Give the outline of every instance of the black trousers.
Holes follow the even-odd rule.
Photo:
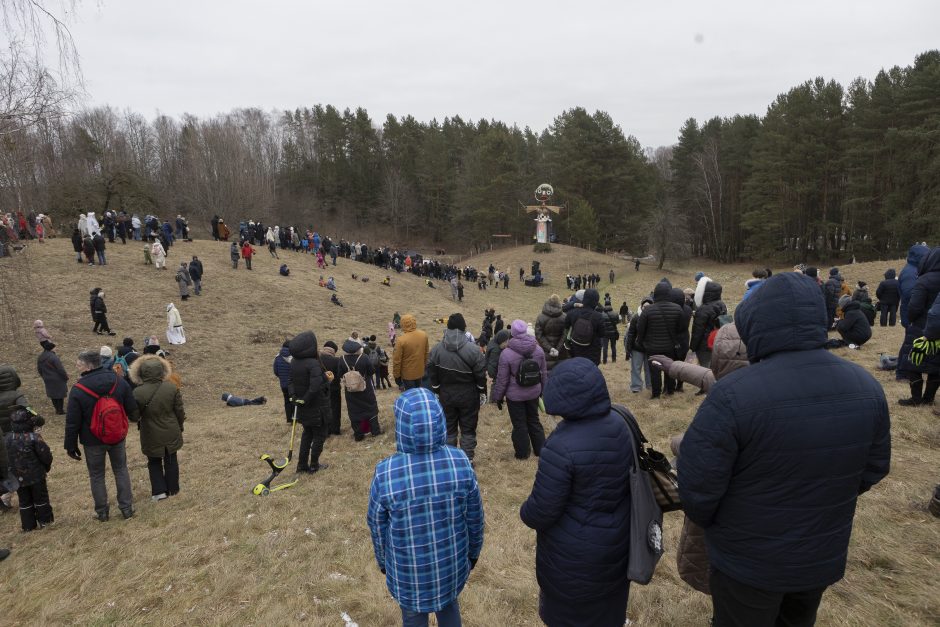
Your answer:
[[[22,528],[25,531],[31,531],[37,528],[37,524],[41,527],[54,521],[53,511],[49,499],[46,481],[44,477],[40,482],[28,486],[20,487],[17,491]]]
[[[56,415],[64,415],[64,401],[63,397],[58,399],[50,399],[54,407]]]
[[[714,610],[713,627],[811,627],[815,624],[817,610],[826,587],[799,592],[781,593],[762,590],[745,585],[713,569],[710,578],[710,585]]]
[[[896,326],[896,317],[898,308],[898,304],[891,304],[879,303],[880,315],[880,326],[884,327],[885,325]]]
[[[331,435],[339,435],[341,432],[342,410],[342,395],[339,393],[333,394],[332,391],[330,396],[331,414],[327,432]]]
[[[298,470],[305,470],[319,467],[319,458],[322,452],[326,435],[327,427],[325,421],[321,420],[319,425],[315,426],[310,426],[304,425],[298,452]]]
[[[107,318],[106,314],[97,314],[95,317],[95,323],[93,331],[98,332],[102,332],[107,333],[111,331]]]
[[[469,459],[473,460],[477,441],[476,434],[480,406],[476,397],[470,401],[464,402],[446,402],[441,398],[442,406],[446,417],[447,433],[447,443],[452,446],[457,446],[459,441],[459,447],[465,452]]]
[[[653,398],[659,397],[662,393],[664,388],[667,395],[673,393],[676,389],[676,380],[666,375],[662,370],[650,366],[650,370],[652,393]],[[665,356],[673,357],[673,355],[667,355]]]
[[[289,389],[286,387],[281,387],[282,390],[286,415],[286,419],[288,423],[292,422],[293,414],[293,404],[290,399]]]
[[[176,452],[170,453],[165,450],[163,457],[148,457],[148,470],[153,495],[165,494],[170,495],[176,495],[179,491],[179,468],[177,454]]]
[[[511,438],[516,459],[525,459],[529,457],[531,443],[531,450],[538,458],[545,440],[544,430],[539,419],[538,398],[527,401],[512,401],[507,399],[508,412],[512,426]]]

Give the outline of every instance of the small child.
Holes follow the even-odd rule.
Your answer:
[[[151,248],[149,244],[144,244],[143,248],[145,261],[145,265],[153,265],[153,260],[151,252]]]
[[[239,407],[249,405],[266,405],[267,399],[263,396],[252,399],[248,399],[232,395],[228,393],[224,393],[221,398],[229,407]]]
[[[44,227],[42,223],[38,222],[35,228],[36,234],[40,244],[44,244],[45,234]]]
[[[385,286],[390,286],[390,276],[387,275],[383,281],[382,280],[382,285]]]
[[[285,276],[285,277],[289,276],[290,271],[286,263],[280,266],[279,272],[281,276]]]
[[[388,388],[389,390],[392,387],[389,376],[389,359],[388,352],[379,347],[377,349],[379,356],[378,378],[382,389]],[[392,342],[392,346],[394,349],[394,345]]]
[[[333,293],[330,300],[331,303],[338,306],[343,307],[343,305],[339,300],[336,294],[337,293]]]
[[[17,491],[22,528],[25,532],[44,527],[55,520],[49,499],[46,481],[46,475],[51,468],[53,459],[50,449],[36,429],[44,424],[43,418],[22,405],[16,405],[11,415],[11,431],[3,438],[7,450],[10,471],[20,484]]]
[[[42,320],[34,320],[34,331],[39,342],[47,341],[52,342],[52,338],[47,329],[46,329]]]
[[[388,340],[391,347],[394,348],[395,346],[397,333],[396,332],[396,326],[394,322],[388,322]]]

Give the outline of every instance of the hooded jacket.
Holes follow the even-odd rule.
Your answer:
[[[40,435],[33,432],[35,422],[33,415],[24,409],[19,409],[13,412],[11,421],[12,431],[3,436],[3,441],[7,455],[7,463],[9,467],[3,467],[5,476],[8,472],[19,481],[20,487],[27,487],[41,482],[51,468],[53,457],[49,448]],[[35,426],[41,426],[42,422],[40,418],[40,424]]]
[[[512,336],[504,350],[500,353],[497,377],[492,390],[491,399],[494,403],[505,398],[510,401],[527,401],[536,399],[541,395],[548,378],[548,371],[544,352],[534,337],[528,335],[524,325],[517,326],[515,322],[511,326],[511,332]],[[541,373],[541,383],[527,387],[522,387],[516,381],[516,375],[524,359],[533,359],[539,366]]]
[[[585,357],[596,365],[600,363],[601,357],[601,339],[606,336],[604,314],[595,310],[601,297],[595,288],[585,290],[580,308],[576,306],[567,312],[565,322],[566,334],[580,318],[586,318],[590,321],[593,331],[593,336],[590,345],[583,346],[571,341],[565,343],[568,353],[571,357]]]
[[[440,395],[442,404],[479,404],[479,395],[486,392],[486,369],[485,358],[476,345],[468,340],[465,331],[458,329],[446,329],[443,338],[431,351],[428,366],[428,372],[433,392]]]
[[[183,447],[183,425],[186,417],[180,391],[168,378],[172,371],[171,365],[164,359],[156,355],[145,355],[135,360],[129,370],[129,377],[134,384],[133,396],[138,405],[140,416],[139,428],[141,450],[145,456],[153,458],[162,458],[168,453],[175,453]]]
[[[644,352],[649,355],[656,354],[662,354],[673,358],[677,356],[677,348],[680,344],[680,336],[687,330],[683,326],[684,313],[683,308],[670,300],[671,288],[666,283],[660,282],[655,286],[653,296],[653,304],[644,309],[638,320],[634,350]]]
[[[91,419],[97,399],[74,385],[69,393],[66,414],[64,446],[66,451],[77,450],[79,441],[83,446],[100,446],[104,444],[90,431]],[[130,386],[124,379],[113,371],[101,367],[85,372],[76,382],[86,387],[99,396],[108,394],[114,388],[112,397],[123,405],[129,421],[137,422],[140,414]]]
[[[709,281],[703,288],[701,301],[698,305],[693,317],[690,344],[690,351],[710,350],[707,345],[707,337],[716,326],[718,317],[727,314],[727,306],[721,301],[722,287],[718,282]]]
[[[423,331],[418,329],[416,319],[412,314],[405,314],[401,320],[402,333],[397,337],[393,358],[393,379],[398,380],[421,380],[424,376],[430,350],[427,334]]]
[[[905,332],[905,344],[910,344],[915,339],[923,335],[928,322],[928,313],[940,292],[940,247],[931,249],[922,259],[918,269],[918,277],[910,293],[910,297],[907,306],[908,326]],[[935,356],[934,358],[926,359],[920,364],[915,366],[907,359],[904,367],[905,371],[933,374],[940,372],[940,357]],[[909,357],[909,350],[905,354],[905,358]]]
[[[329,418],[329,382],[323,371],[318,358],[317,342],[315,334],[311,331],[305,331],[294,337],[289,344],[289,352],[292,357],[290,367],[289,396],[294,399],[301,399],[305,402],[301,405],[295,405],[297,420],[305,426],[319,426]]]
[[[363,346],[356,340],[350,338],[343,343],[342,349],[345,354],[338,359],[337,372],[340,379],[348,372],[354,370],[360,373],[365,380],[366,386],[365,390],[358,392],[344,391],[348,414],[352,421],[370,420],[378,416],[378,407],[374,385],[374,378],[375,370],[367,355],[363,354]]]
[[[709,558],[715,568],[742,584],[773,592],[799,591],[829,586],[843,577],[857,496],[875,485],[888,473],[890,457],[890,421],[884,392],[880,384],[864,369],[826,351],[828,314],[816,282],[802,274],[784,273],[769,278],[759,292],[736,308],[735,323],[752,365],[729,374],[714,385],[693,420],[681,444],[679,460],[679,489],[686,515],[705,530]]]
[[[902,326],[906,328],[909,324],[909,320],[907,312],[908,304],[913,288],[918,277],[920,263],[930,250],[927,246],[916,244],[909,249],[907,259],[907,263],[898,276],[898,282],[900,293],[900,308],[899,312]]]
[[[900,302],[901,295],[899,282],[896,278],[895,269],[889,269],[884,274],[885,280],[880,282],[876,290],[876,297],[880,304],[890,307],[897,307]]]
[[[51,350],[44,350],[37,359],[37,370],[44,383],[47,397],[51,399],[64,399],[68,393],[68,388],[67,384],[69,377],[60,359],[56,353]]]
[[[406,391],[397,398],[394,406],[397,453],[377,463],[371,486],[367,518],[377,563],[385,571],[388,590],[403,608],[417,612],[439,611],[458,597],[469,574],[470,562],[478,559],[483,545],[484,525],[483,506],[475,474],[465,453],[457,448],[446,445],[446,427],[443,409],[430,390],[419,388]]]
[[[544,399],[546,412],[564,417],[542,447],[532,492],[520,509],[521,520],[529,527],[537,531],[536,574],[540,588],[555,599],[580,604],[602,599],[627,587],[631,502],[627,476],[633,461],[633,443],[624,419],[612,412],[606,381],[598,368],[586,359],[574,358],[560,363],[552,372],[545,388]]]
[[[935,341],[940,340],[940,295],[938,295],[928,313],[927,319],[927,323],[924,330],[924,335],[928,340]]]
[[[843,318],[838,321],[836,329],[845,342],[861,346],[870,339],[872,335],[871,326],[866,316],[862,311],[860,302],[853,300],[842,307],[843,314]]]
[[[291,358],[289,346],[282,346],[273,362],[273,373],[278,378],[281,389],[288,388],[290,381],[290,374],[291,370],[290,366]]]
[[[547,300],[536,320],[535,327],[535,336],[538,343],[544,352],[548,370],[552,368],[561,360],[565,358],[567,352],[564,346],[566,320],[560,301],[557,297]],[[559,352],[558,356],[552,357],[550,353],[553,347]]]

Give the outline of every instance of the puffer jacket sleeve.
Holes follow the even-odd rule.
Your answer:
[[[928,296],[926,287],[922,281],[918,280],[911,291],[910,298],[907,305],[907,315],[908,321],[911,325],[922,316],[930,305],[927,301]]]
[[[680,495],[686,515],[695,523],[706,529],[711,525],[721,500],[727,490],[738,453],[734,423],[731,419],[733,412],[729,402],[721,387],[717,387],[706,399],[696,414],[681,443],[678,465]]]
[[[700,346],[706,335],[706,328],[710,325],[710,321],[712,316],[713,308],[707,305],[699,307],[695,312],[692,323],[691,338],[689,348],[694,352],[707,347]]]
[[[686,362],[675,360],[670,367],[668,375],[672,378],[685,382],[700,388],[707,393],[715,382],[715,376],[711,369]]]
[[[534,326],[536,340],[542,349],[547,352],[553,347],[545,334],[545,324],[549,318],[545,314],[541,314],[536,319],[535,328]]]
[[[940,340],[940,295],[938,295],[928,313],[927,319],[927,323],[924,330],[924,334],[926,338],[932,341]]]
[[[41,437],[37,435],[32,442],[34,451],[38,460],[46,471],[48,473],[51,469],[53,461],[53,457],[50,448]]]
[[[889,473],[891,452],[890,418],[886,400],[882,397],[879,409],[879,416],[874,439],[871,446],[859,490],[860,494],[865,492],[875,485]]]
[[[550,437],[542,450],[534,483],[531,493],[520,509],[520,516],[524,524],[537,531],[544,531],[554,526],[564,512],[572,488],[573,478],[573,465],[571,459],[562,451],[556,451]]]
[[[511,376],[509,363],[512,356],[510,350],[507,348],[501,351],[499,357],[499,365],[491,393],[491,399],[494,403],[499,401],[504,398],[509,385],[510,377]]]

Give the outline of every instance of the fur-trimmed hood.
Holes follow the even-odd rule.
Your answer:
[[[133,362],[129,367],[129,377],[132,383],[138,386],[144,383],[156,383],[162,381],[167,380],[172,372],[172,366],[166,359],[154,354],[144,354],[137,358]]]

